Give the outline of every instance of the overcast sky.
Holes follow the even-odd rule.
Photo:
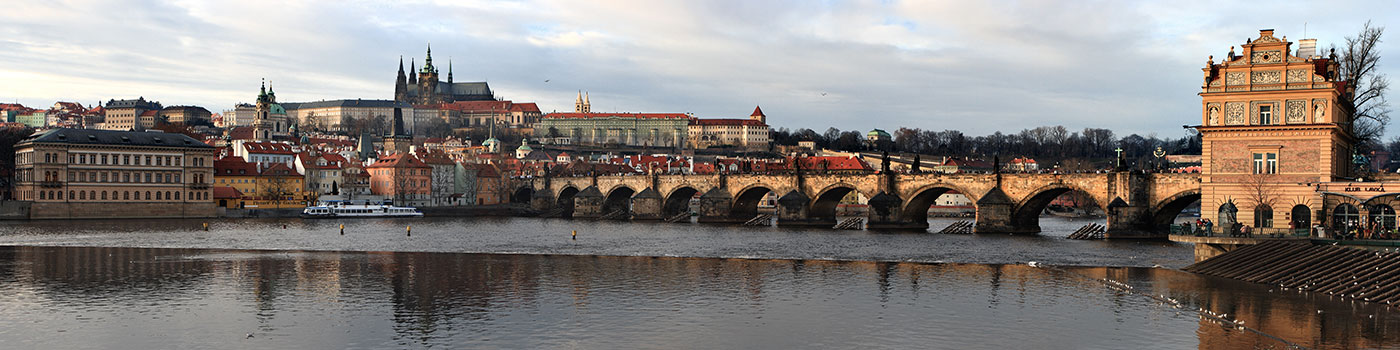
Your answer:
[[[595,112],[689,112],[701,117],[744,117],[760,104],[774,127],[859,129],[911,127],[960,130],[975,135],[1047,125],[1111,128],[1121,136],[1133,133],[1182,136],[1181,124],[1199,124],[1201,70],[1209,54],[1219,57],[1267,27],[1290,39],[1316,38],[1323,49],[1356,32],[1368,18],[1389,29],[1382,50],[1384,71],[1400,70],[1400,31],[1395,2],[1291,1],[1226,4],[1215,1],[760,1],[615,1],[537,0],[489,2],[222,1],[19,1],[0,4],[0,101],[43,107],[59,100],[85,103],[143,96],[169,105],[192,104],[217,112],[254,100],[260,79],[268,78],[284,102],[350,98],[391,99],[399,56],[422,63],[427,42],[445,78],[447,61],[453,61],[456,82],[487,80],[500,98],[538,103],[544,111],[572,111],[577,90],[590,91]]]

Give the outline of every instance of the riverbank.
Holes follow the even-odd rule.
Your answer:
[[[450,207],[422,207],[418,208],[427,217],[495,217],[518,216],[530,216],[538,213],[523,205],[513,204],[501,204],[497,205],[458,206]],[[246,209],[228,209],[220,208],[217,214],[221,218],[299,218],[304,208]]]

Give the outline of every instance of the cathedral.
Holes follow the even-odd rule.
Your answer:
[[[440,81],[437,68],[432,64],[431,49],[429,45],[424,65],[420,70],[415,67],[416,63],[410,62],[410,71],[417,71],[417,75],[406,75],[401,56],[395,88],[395,101],[405,102],[415,105],[429,105],[462,101],[486,101],[495,100],[492,92],[486,82],[476,82],[454,83],[450,61],[446,81]]]

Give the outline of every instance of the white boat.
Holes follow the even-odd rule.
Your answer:
[[[412,207],[401,207],[383,204],[350,204],[336,202],[315,206],[306,207],[303,211],[302,218],[339,218],[346,217],[350,218],[361,217],[422,217],[423,213]]]

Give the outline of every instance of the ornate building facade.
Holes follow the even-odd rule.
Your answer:
[[[431,48],[429,45],[424,66],[420,69],[416,69],[413,63],[410,64],[410,74],[416,70],[416,74],[406,75],[401,56],[395,87],[395,101],[405,102],[415,105],[431,105],[461,101],[487,101],[495,99],[492,91],[486,82],[473,82],[457,83],[453,81],[452,65],[450,61],[446,81],[439,81],[439,71],[433,64],[433,60],[431,56]]]
[[[1258,38],[1246,41],[1237,55],[1234,47],[1218,64],[1212,56],[1203,70],[1201,125],[1196,128],[1202,133],[1201,216],[1215,222],[1217,227],[1228,228],[1234,222],[1257,228],[1287,229],[1291,227],[1307,228],[1326,219],[1330,208],[1324,203],[1327,195],[1317,189],[1326,184],[1352,177],[1349,165],[1355,140],[1351,132],[1350,110],[1345,99],[1351,88],[1339,77],[1336,56],[1318,57],[1308,48],[1293,52],[1289,41],[1274,36],[1273,29],[1260,30]]]
[[[17,199],[31,202],[30,219],[202,217],[212,217],[215,213],[210,189],[213,175],[213,160],[217,152],[215,148],[183,134],[175,133],[81,129],[51,129],[26,138],[15,146],[16,174],[15,192]]]

